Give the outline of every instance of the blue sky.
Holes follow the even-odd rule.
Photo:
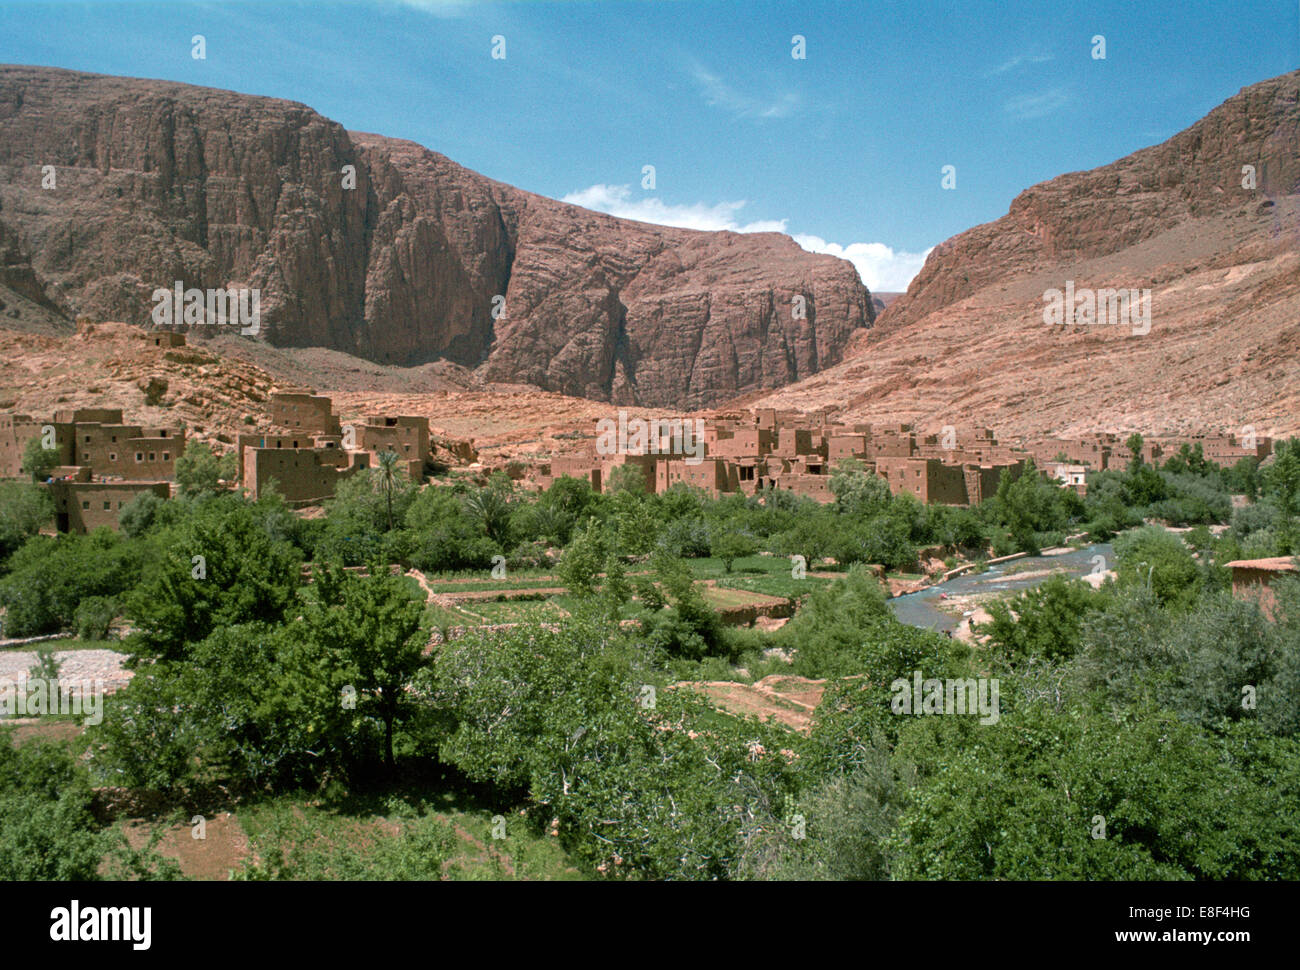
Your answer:
[[[0,4],[0,61],[181,81],[300,101],[348,127],[411,139],[502,182],[619,215],[699,228],[772,229],[788,232],[809,249],[849,254],[871,288],[904,289],[929,247],[967,228],[1003,215],[1018,191],[1057,174],[1101,165],[1176,134],[1244,86],[1300,67],[1298,0],[1175,3],[879,0],[785,3],[709,0],[478,3],[467,0],[382,0],[348,3],[182,2],[99,1]],[[956,189],[941,188],[944,165],[956,167]],[[194,34],[206,38],[206,59],[191,57]],[[805,37],[805,59],[792,58],[794,35]],[[655,165],[655,189],[642,187],[645,165]],[[505,37],[505,58],[492,58],[493,37]],[[1095,35],[1105,37],[1105,60],[1092,57]]]

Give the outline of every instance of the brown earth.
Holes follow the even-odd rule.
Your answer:
[[[249,838],[236,818],[226,811],[205,820],[203,839],[193,838],[194,828],[188,822],[166,825],[155,848],[159,853],[176,861],[185,877],[198,880],[228,880],[231,872],[239,869],[250,856]],[[130,845],[137,850],[147,846],[158,824],[142,819],[131,819],[121,826]]]
[[[698,682],[685,682],[674,686],[688,686],[701,692],[722,709],[741,716],[756,715],[762,720],[773,720],[792,730],[806,734],[811,731],[812,718],[824,692],[826,682],[797,676],[772,674],[765,677],[751,685],[726,681]]]
[[[119,322],[84,325],[71,336],[38,335],[5,328],[0,321],[0,409],[47,417],[57,408],[121,407],[127,421],[147,425],[185,424],[195,438],[227,451],[239,434],[269,429],[267,410],[270,392],[277,386],[307,384],[333,397],[335,408],[346,420],[376,411],[429,417],[438,457],[456,465],[464,459],[451,451],[457,441],[474,435],[484,461],[551,454],[575,447],[574,439],[556,439],[555,434],[593,435],[596,419],[612,415],[610,405],[533,390],[471,390],[394,391],[334,390],[339,386],[352,386],[350,369],[334,359],[311,366],[268,346],[263,354],[228,353],[229,339],[208,341],[191,334],[189,347],[165,349],[144,341],[140,329]],[[410,374],[427,368],[382,368],[336,354],[357,365],[373,369],[369,377],[381,388],[421,386]],[[146,404],[145,389],[151,380],[165,382],[166,388],[158,405]],[[651,413],[632,408],[631,415]]]

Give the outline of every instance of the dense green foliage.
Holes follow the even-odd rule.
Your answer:
[[[345,481],[321,518],[299,519],[273,493],[254,503],[218,489],[225,474],[196,449],[176,501],[138,500],[121,513],[122,534],[33,536],[41,498],[22,482],[0,522],[0,604],[15,635],[75,629],[85,638],[103,638],[117,613],[130,622],[134,677],[87,730],[85,759],[53,746],[0,744],[0,877],[92,878],[111,854],[137,875],[175,875],[147,853],[131,855],[90,814],[91,785],[158,790],[174,798],[213,786],[248,798],[400,785],[406,771],[453,773],[537,837],[549,832],[587,876],[640,879],[1300,879],[1300,579],[1278,582],[1272,618],[1227,592],[1229,559],[1293,552],[1300,501],[1300,448],[1289,442],[1267,466],[1218,470],[1191,448],[1164,463],[1091,476],[1086,500],[1028,471],[975,510],[922,506],[849,461],[835,468],[826,505],[778,491],[713,499],[687,487],[651,494],[637,468],[619,469],[603,495],[570,478],[535,496],[504,477],[417,490],[384,464]],[[924,558],[1038,549],[1083,531],[1114,540],[1114,580],[1097,589],[1056,576],[989,608],[986,644],[975,647],[895,620],[876,566],[911,570]],[[361,848],[316,842],[291,814],[276,816],[241,878],[439,878],[453,853],[453,831],[424,807],[391,839]],[[696,685],[702,681],[750,682],[774,672],[826,681],[808,734],[723,711]],[[563,586],[563,610],[442,638],[448,609],[427,600],[414,568],[440,589],[457,578],[536,599]],[[898,683],[990,683],[999,683],[997,716],[900,708]],[[798,600],[796,615],[773,632],[725,625],[715,604],[746,590]],[[476,604],[490,622],[525,600]],[[1181,536],[1144,520],[1198,526]],[[1229,494],[1258,496],[1234,511]]]

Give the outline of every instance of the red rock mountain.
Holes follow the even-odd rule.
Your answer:
[[[258,288],[261,299],[261,338],[281,347],[326,347],[388,364],[418,364],[442,358],[472,368],[485,381],[519,383],[615,403],[678,408],[707,407],[737,394],[789,384],[839,361],[851,337],[874,322],[876,308],[849,262],[807,253],[784,235],[679,230],[622,220],[544,198],[486,178],[414,143],[348,131],[301,104],[179,84],[7,65],[0,70],[0,314],[58,330],[79,315],[147,324],[157,288]],[[355,171],[355,188],[343,187],[347,171]],[[802,316],[793,311],[796,295],[805,298]],[[504,312],[492,314],[498,296],[505,297]]]
[[[744,402],[804,408],[835,404],[851,420],[910,420],[931,431],[945,424],[978,424],[1028,436],[1101,430],[1182,433],[1255,427],[1259,434],[1300,434],[1300,71],[1249,86],[1173,138],[1091,171],[1066,174],[1021,192],[1005,217],[966,231],[935,248],[905,294],[889,304],[876,326],[856,337],[843,363],[780,391],[744,397]],[[1141,335],[1131,326],[1054,326],[1044,321],[1045,294],[1068,283],[1078,287],[1151,289],[1150,331]]]

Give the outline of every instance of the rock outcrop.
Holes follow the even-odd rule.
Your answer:
[[[1189,222],[1237,210],[1244,204],[1264,204],[1300,190],[1300,74],[1294,72],[1245,88],[1194,124],[1166,141],[1094,170],[1066,174],[1024,190],[1012,203],[1006,216],[963,232],[936,247],[906,293],[889,305],[887,321],[891,326],[913,322],[938,309],[964,299],[990,283],[1026,273],[1045,265],[1069,264],[1116,253]],[[1243,186],[1253,174],[1254,188]]]
[[[911,421],[930,433],[950,424],[993,427],[1003,440],[1104,431],[1185,435],[1216,431],[1284,436],[1300,434],[1300,71],[1244,88],[1179,135],[1092,171],[1067,174],[1024,190],[1002,218],[960,234],[935,248],[905,294],[889,304],[876,325],[856,337],[841,363],[778,391],[743,398],[747,405],[811,409],[834,404],[845,421]],[[1058,326],[1044,320],[1047,295],[1068,285],[1151,291],[1146,325]]]
[[[326,347],[387,364],[417,364],[443,359],[471,368],[485,381],[518,383],[620,404],[692,408],[797,381],[839,361],[852,335],[873,324],[876,308],[849,262],[807,253],[782,234],[697,233],[616,219],[496,183],[414,143],[347,131],[301,104],[185,85],[30,67],[0,67],[0,286],[70,321],[79,315],[148,324],[155,288],[250,288],[260,291],[260,338],[281,347]]]

